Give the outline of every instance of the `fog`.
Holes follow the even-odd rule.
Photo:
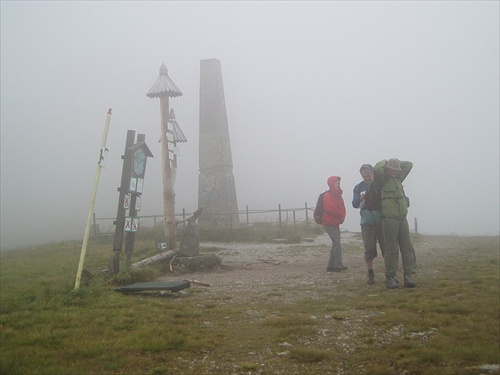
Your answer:
[[[126,134],[129,129],[146,135],[146,142],[155,157],[148,159],[140,215],[162,214],[162,202],[159,100],[145,97],[163,62],[183,96],[169,100],[187,140],[180,147],[176,185],[176,211],[197,209],[198,175],[199,75],[201,59],[217,58],[221,63],[239,209],[262,209],[313,206],[330,175],[340,175],[348,214],[342,229],[359,232],[359,212],[351,207],[352,189],[360,180],[359,165],[394,157],[415,163],[404,185],[411,202],[409,222],[417,218],[419,232],[427,234],[499,235],[499,1],[396,2],[54,2],[1,2],[1,247],[5,249],[39,243],[83,238],[107,108],[113,109],[105,159],[94,209],[98,217],[114,217],[116,212]]]

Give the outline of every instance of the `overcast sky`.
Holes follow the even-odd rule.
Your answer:
[[[169,100],[188,142],[181,144],[176,185],[176,211],[197,209],[199,162],[198,148],[200,59],[217,58],[221,62],[239,209],[262,209],[314,206],[318,194],[327,188],[326,181],[330,175],[340,175],[348,214],[343,229],[359,232],[359,212],[351,207],[352,189],[360,180],[359,165],[393,157],[414,162],[414,167],[404,184],[411,203],[409,218],[411,226],[417,216],[420,232],[430,234],[499,235],[499,1],[300,2],[183,2],[89,2],[1,1],[1,247],[5,248],[83,237],[107,109],[113,110],[107,145],[108,149],[94,209],[98,217],[115,217],[127,129],[145,134],[147,143],[154,156],[147,163],[141,215],[162,214],[160,127],[159,100],[145,97],[163,62],[183,96]]]

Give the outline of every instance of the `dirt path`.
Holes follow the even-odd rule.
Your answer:
[[[374,260],[376,284],[372,286],[366,285],[366,265],[363,258],[363,246],[360,233],[342,232],[343,259],[349,270],[339,273],[327,273],[326,269],[331,243],[327,234],[321,235],[310,241],[297,244],[285,244],[281,243],[267,244],[219,243],[202,243],[200,253],[216,254],[222,261],[222,266],[216,270],[185,273],[177,274],[185,279],[200,281],[209,285],[206,289],[206,293],[230,295],[233,302],[243,299],[248,299],[249,295],[283,291],[293,289],[296,285],[301,292],[286,294],[289,300],[303,299],[305,292],[309,298],[319,298],[323,288],[338,288],[341,294],[345,285],[373,288],[374,292],[386,290],[383,259],[380,255]],[[435,277],[435,273],[428,263],[446,257],[455,247],[453,243],[434,240],[430,236],[415,243],[419,269],[413,280],[418,283],[420,277]],[[402,279],[400,268],[398,276]],[[304,289],[308,284],[312,287]],[[192,287],[198,287],[195,282]]]

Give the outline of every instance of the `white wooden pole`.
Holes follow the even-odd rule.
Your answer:
[[[111,117],[112,111],[109,107],[106,117],[104,129],[102,138],[101,147],[99,155],[94,182],[88,214],[85,232],[82,246],[80,258],[75,284],[75,289],[78,289],[80,285],[83,269],[86,251],[88,243],[92,217],[95,203],[102,165],[103,155],[106,149],[106,144]]]

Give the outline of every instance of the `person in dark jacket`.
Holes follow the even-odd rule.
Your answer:
[[[403,161],[393,158],[394,159],[383,160],[377,163],[374,168],[374,178],[377,183],[380,182],[381,190],[381,209],[382,225],[385,242],[385,252],[384,256],[386,279],[386,287],[390,289],[395,289],[399,288],[399,282],[397,278],[398,262],[398,258],[399,252],[401,252],[404,275],[404,285],[407,287],[415,287],[416,285],[413,281],[411,275],[415,267],[414,249],[411,240],[409,227],[407,219],[408,205],[408,201],[405,195],[402,183],[410,172],[413,166],[411,162],[407,161]]]
[[[337,176],[332,176],[328,178],[327,182],[329,189],[323,196],[323,212],[321,224],[333,242],[327,267],[327,272],[339,272],[347,269],[342,260],[341,238],[339,226],[345,221],[346,211],[342,195],[342,190],[340,187],[340,182],[341,178]]]
[[[381,222],[380,211],[376,210],[370,210],[365,207],[365,194],[373,180],[373,166],[369,164],[363,164],[360,169],[360,173],[363,179],[360,183],[355,186],[353,190],[353,197],[352,204],[354,208],[360,208],[360,213],[361,219],[360,223],[364,247],[364,257],[367,267],[367,280],[368,284],[375,284],[375,279],[373,265],[374,258],[377,257],[377,240],[383,257],[384,255],[385,245]]]

